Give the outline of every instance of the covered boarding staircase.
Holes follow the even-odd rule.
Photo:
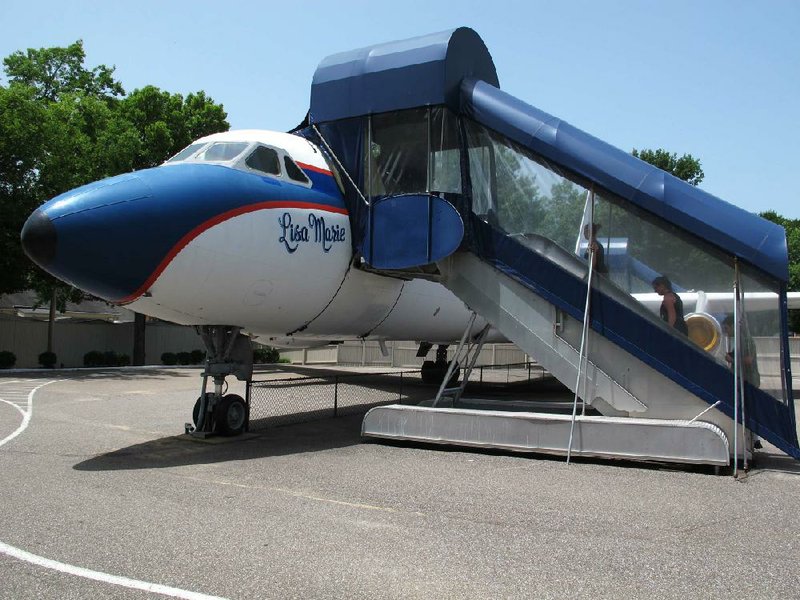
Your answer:
[[[398,278],[426,277],[440,282],[487,322],[537,360],[574,393],[573,414],[476,409],[462,399],[463,387],[445,388],[426,406],[386,406],[373,409],[363,420],[364,436],[541,452],[737,466],[751,457],[755,434],[799,459],[787,337],[786,285],[788,273],[785,233],[780,227],[718,199],[501,91],[491,56],[474,30],[461,29],[329,56],[314,75],[309,116],[298,132],[317,142],[340,172],[351,216],[356,266]],[[780,339],[779,368],[760,371],[753,336]],[[487,330],[475,330],[466,328],[461,348],[478,352]],[[461,365],[469,369],[470,353],[466,351]]]

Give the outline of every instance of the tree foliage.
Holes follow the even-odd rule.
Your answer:
[[[2,214],[0,221],[0,293],[14,292],[26,288],[30,266],[19,243],[19,231],[26,218],[39,202],[38,177],[45,159],[44,148],[50,133],[46,117],[46,107],[36,101],[33,91],[27,88],[0,88],[0,210]]]
[[[34,266],[23,254],[19,241],[19,233],[26,218],[44,201],[86,183],[125,172],[158,165],[197,137],[229,129],[224,109],[201,91],[185,97],[148,86],[125,95],[122,84],[114,78],[114,66],[86,67],[83,43],[79,40],[69,46],[18,51],[5,58],[3,63],[8,85],[0,85],[0,212],[0,294],[34,288],[43,302],[50,300],[55,285],[60,305],[78,297]]]
[[[775,223],[785,228],[788,252],[789,270],[789,279],[787,287],[788,291],[796,292],[800,291],[800,219],[791,219],[783,217],[773,210],[760,213],[760,216]],[[789,310],[789,330],[796,332],[800,332],[800,310]]]
[[[34,49],[30,48],[26,52],[18,51],[4,58],[4,70],[11,83],[31,88],[38,99],[55,102],[65,93],[72,93],[78,91],[90,96],[107,99],[123,95],[124,91],[120,82],[116,81],[113,76],[114,68],[101,65],[90,70],[84,67],[85,53],[82,40],[78,40],[69,46]]]
[[[658,149],[654,150],[646,149],[641,150],[633,149],[632,155],[673,175],[691,184],[696,186],[700,184],[704,178],[704,173],[699,160],[690,154],[685,154],[679,158],[675,152],[671,153],[663,149]]]
[[[771,210],[760,213],[761,217],[773,222],[784,227],[786,234],[788,251],[789,267],[789,274],[788,291],[800,291],[800,219],[789,219],[777,214],[774,210]]]
[[[639,253],[638,258],[653,269],[666,276],[681,287],[710,290],[718,290],[727,289],[732,283],[732,275],[719,259],[683,239],[677,232],[657,227],[632,215],[633,221],[629,226],[640,230],[632,240],[631,250]],[[640,150],[632,149],[632,155],[677,177],[694,186],[699,185],[705,177],[700,160],[689,154],[685,154],[680,157],[675,153],[660,148],[655,150],[647,149]],[[650,290],[647,284],[644,289]]]
[[[134,158],[134,168],[138,169],[156,166],[198,138],[213,133],[227,130],[229,126],[226,120],[226,114],[222,106],[215,103],[202,91],[189,95],[185,98],[179,94],[171,94],[154,86],[146,86],[133,92],[122,100],[120,109],[125,121],[132,125],[138,136],[138,148]]]

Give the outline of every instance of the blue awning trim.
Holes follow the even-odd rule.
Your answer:
[[[519,100],[484,81],[469,80],[462,83],[462,110],[465,115],[559,165],[718,247],[726,253],[736,256],[783,282],[788,281],[788,262],[785,232],[782,227],[728,203],[578,129],[561,120]]]
[[[405,40],[385,43],[329,56],[320,63],[313,77],[309,118],[313,124],[357,116],[430,105],[448,105],[457,111],[460,97],[460,84],[466,78],[480,79],[499,86],[496,70],[486,46],[474,30],[464,27]]]

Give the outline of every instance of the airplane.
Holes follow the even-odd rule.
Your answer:
[[[354,267],[348,213],[333,168],[318,147],[299,136],[278,132],[246,130],[213,134],[198,140],[160,166],[92,183],[56,197],[36,211],[21,233],[24,246],[34,260],[54,275],[91,294],[140,313],[184,325],[234,323],[255,335],[256,340],[278,346],[310,346],[348,337],[392,339],[402,336],[443,342],[459,335],[469,311],[447,290],[422,279],[405,281],[369,273]]]
[[[539,118],[552,119],[501,94],[489,53],[475,32],[464,28],[411,40],[329,57],[320,64],[312,86],[312,107],[303,124],[291,133],[251,130],[231,131],[202,137],[159,166],[95,182],[57,196],[33,212],[20,233],[27,256],[52,275],[92,295],[149,316],[197,328],[207,349],[207,363],[194,413],[195,433],[236,435],[246,427],[247,409],[242,398],[222,392],[227,375],[246,380],[252,371],[251,340],[279,347],[312,347],[346,339],[417,340],[423,357],[437,344],[436,360],[423,363],[423,381],[441,382],[440,395],[457,365],[447,363],[447,346],[458,340],[506,341],[513,334],[479,315],[447,288],[440,284],[439,262],[454,254],[464,239],[464,218],[481,219],[476,233],[495,231],[488,211],[459,212],[454,204],[472,199],[466,194],[435,191],[431,164],[447,165],[461,149],[458,135],[445,135],[447,110],[456,110],[460,102],[472,102],[488,123],[524,140]],[[674,206],[662,201],[657,169],[575,133],[573,145],[548,150],[613,188],[642,176],[649,187],[639,190],[634,202],[657,201],[695,237],[706,236],[719,247],[750,260],[768,276],[783,277],[786,237],[773,226],[675,180],[663,184],[699,200]],[[533,336],[515,330],[522,337],[552,335],[579,312],[574,306],[575,290],[587,266],[581,244],[585,218],[576,227],[574,252],[536,235],[504,233],[505,238],[485,238],[511,249],[518,271],[498,269],[535,291],[538,284],[557,311]],[[419,151],[429,171],[402,162],[409,157],[383,150],[373,140],[363,158],[349,158],[372,179],[372,163],[383,162],[382,178],[395,166],[406,181],[384,179],[374,200],[368,201],[315,123],[333,123],[347,130],[348,118],[399,109],[428,141],[409,137],[408,154]],[[720,320],[735,304],[731,293],[682,290],[688,320],[698,324],[692,341],[714,357],[714,381],[728,378]],[[600,278],[597,289],[615,312],[651,335],[662,336],[664,324],[656,317],[662,299],[657,294],[621,289],[609,278]],[[656,357],[618,338],[628,351],[642,356],[632,361],[646,385],[656,381],[696,391],[667,365],[673,358],[667,349]],[[741,230],[755,218],[752,236],[763,232],[768,244],[729,238],[728,233],[698,222],[706,201]],[[560,267],[560,282],[572,297],[556,297],[519,270],[543,257]],[[615,392],[603,406],[614,416],[644,406],[607,373],[595,370],[595,384]],[[625,272],[649,288],[653,271],[627,254],[627,239],[607,238],[608,264],[627,260]],[[747,310],[768,310],[785,324],[784,289],[769,287],[763,297],[746,290]],[[412,235],[377,241],[387,216],[398,217]],[[582,342],[559,337],[556,360],[567,360]],[[400,122],[384,121],[383,135],[405,141]],[[364,233],[357,213],[366,204],[376,220]],[[430,77],[430,86],[408,91],[406,77]],[[406,95],[385,94],[386,77],[395,79]],[[590,169],[568,154],[582,148],[589,152]],[[434,119],[441,118],[437,151],[431,146]],[[492,297],[493,321],[506,318]],[[361,134],[351,132],[339,139],[357,144]],[[434,223],[446,224],[443,238],[433,234]],[[588,186],[587,206],[594,205],[594,184]],[[728,429],[730,413],[717,421]],[[423,241],[408,252],[402,244]],[[517,305],[521,315],[535,304]],[[437,118],[430,106],[443,105]],[[382,187],[390,184],[401,191],[392,193]],[[354,94],[370,88],[374,96]],[[595,335],[593,343],[611,343]],[[481,286],[480,275],[468,285]],[[796,440],[783,445],[795,450]],[[405,260],[393,260],[392,250]],[[497,284],[490,293],[506,289]],[[556,138],[536,142],[559,143]]]
[[[222,323],[238,327],[256,342],[282,348],[319,346],[346,339],[384,340],[421,339],[423,352],[438,344],[437,360],[425,362],[423,380],[435,384],[445,374],[447,347],[459,338],[471,314],[467,306],[447,289],[431,280],[390,277],[365,270],[352,248],[350,223],[342,192],[342,175],[323,150],[305,138],[293,134],[261,130],[237,130],[202,137],[158,167],[113,177],[71,190],[50,200],[31,215],[20,234],[24,248],[36,263],[56,277],[92,295],[142,314],[183,325],[209,327]],[[662,300],[655,294],[634,294],[638,300],[655,311]],[[705,335],[721,340],[718,321],[703,309],[696,311],[716,330]],[[730,308],[730,296],[712,295],[717,313]],[[491,330],[487,342],[508,341],[497,330]],[[695,306],[697,293],[686,295],[687,305]],[[483,328],[487,321],[477,318],[475,330]],[[241,430],[241,419],[235,419],[234,433]]]
[[[424,362],[423,375],[425,382],[438,382],[446,369],[447,346],[459,338],[471,313],[462,301],[431,280],[389,277],[364,270],[352,249],[350,224],[337,169],[315,144],[297,135],[261,130],[219,132],[199,139],[158,167],[125,174],[82,186],[51,199],[32,214],[21,231],[22,246],[34,262],[56,277],[92,295],[149,316],[179,324],[208,328],[223,323],[244,331],[253,341],[283,348],[319,346],[346,339],[392,340],[419,339],[425,355],[435,343],[437,360]],[[242,430],[241,409],[237,395],[231,419],[233,434]],[[487,341],[506,341],[495,330]],[[476,328],[487,324],[478,318]]]

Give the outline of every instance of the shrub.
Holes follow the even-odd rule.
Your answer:
[[[38,361],[40,365],[44,368],[53,368],[57,361],[57,356],[54,352],[46,351],[41,353],[38,357]]]
[[[109,367],[126,366],[130,365],[131,360],[129,356],[125,354],[118,354],[114,351],[108,351],[102,352],[95,350],[85,353],[83,360],[84,367]]]
[[[83,358],[83,363],[85,367],[98,367],[103,366],[104,360],[104,353],[94,350],[85,354]]]
[[[14,366],[16,362],[16,357],[14,353],[9,351],[0,351],[0,368],[10,368]]]
[[[165,365],[171,366],[177,364],[177,357],[175,353],[170,352],[166,352],[161,355],[161,362]]]
[[[178,365],[188,365],[192,364],[192,357],[190,352],[179,352],[176,356]]]
[[[197,349],[191,352],[191,364],[198,364],[202,363],[205,359],[205,351]]]
[[[280,361],[280,354],[278,350],[267,346],[262,348],[257,348],[253,350],[253,362],[261,364],[266,363],[276,363]]]

